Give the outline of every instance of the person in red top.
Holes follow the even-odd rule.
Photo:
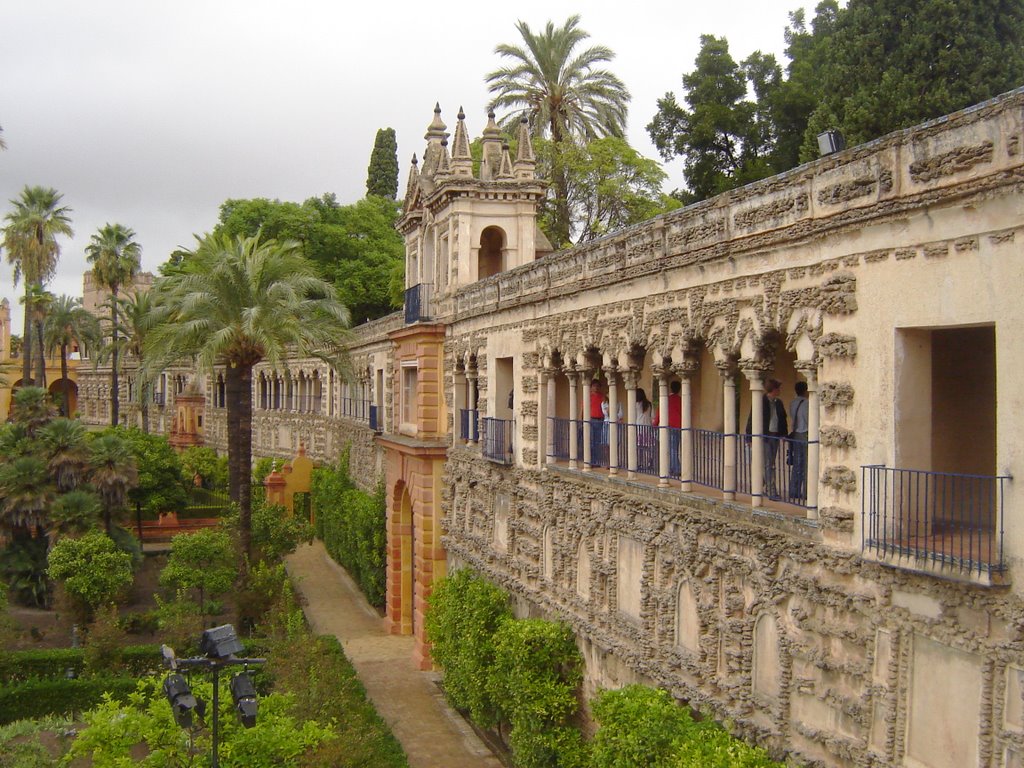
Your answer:
[[[670,393],[668,397],[668,427],[674,429],[680,429],[682,404],[681,397],[681,385],[679,381],[672,381],[670,385]],[[680,441],[676,435],[672,434],[669,444],[670,450],[670,476],[679,478],[681,469],[680,458]],[[660,411],[660,406],[654,416],[653,425],[659,427]]]
[[[599,378],[592,382],[590,390],[590,397],[588,418],[603,421],[604,417],[602,406],[605,397],[603,383]]]

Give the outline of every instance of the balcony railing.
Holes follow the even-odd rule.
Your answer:
[[[460,409],[460,439],[466,442],[475,442],[479,439],[478,430],[478,411],[475,409]]]
[[[340,405],[340,412],[342,416],[358,421],[369,421],[372,405],[370,400],[354,398],[341,398]]]
[[[376,405],[371,405],[369,411],[369,427],[375,432],[382,432],[382,425],[380,422],[379,407]]]
[[[482,418],[481,423],[481,434],[482,450],[484,457],[501,464],[512,465],[514,456],[513,445],[514,421],[494,418]]]
[[[410,324],[420,321],[424,321],[432,319],[431,294],[431,285],[427,283],[422,283],[406,289],[404,302],[405,312],[405,323]]]
[[[966,574],[990,575],[1004,571],[1003,550],[1004,520],[1004,486],[1009,477],[935,472],[870,465],[862,467],[862,548],[884,557],[908,558],[950,568]]]

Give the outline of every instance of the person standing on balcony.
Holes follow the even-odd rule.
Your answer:
[[[793,423],[793,430],[789,436],[792,441],[789,445],[789,463],[791,464],[789,494],[791,500],[801,502],[806,499],[806,482],[809,426],[808,417],[808,384],[803,381],[798,381],[795,386],[796,395],[790,405],[790,412]]]
[[[776,477],[776,466],[780,440],[788,435],[786,410],[781,398],[781,382],[776,379],[767,379],[762,397],[764,450],[763,455],[765,494],[772,499],[779,499]],[[752,433],[752,411],[747,420],[746,431],[748,435]]]
[[[636,412],[638,459],[639,470],[646,473],[651,473],[656,463],[656,441],[652,427],[654,409],[643,388],[638,388],[636,392]]]
[[[670,383],[670,393],[668,397],[668,428],[673,429],[681,429],[681,413],[682,407],[680,382],[676,380]],[[669,438],[671,474],[679,477],[680,469],[680,442],[678,436]],[[656,409],[653,420],[653,426],[659,427],[660,409]]]

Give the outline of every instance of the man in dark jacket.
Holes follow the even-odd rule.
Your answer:
[[[788,435],[787,417],[784,405],[780,397],[782,383],[775,379],[769,379],[765,382],[762,400],[763,414],[764,458],[764,493],[772,499],[779,498],[776,474],[777,457],[781,443],[780,439]],[[752,412],[748,417],[746,432],[750,434],[752,430]]]

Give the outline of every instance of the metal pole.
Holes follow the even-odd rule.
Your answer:
[[[214,665],[213,670],[213,714],[212,737],[213,741],[212,748],[212,768],[219,768],[219,666]]]

